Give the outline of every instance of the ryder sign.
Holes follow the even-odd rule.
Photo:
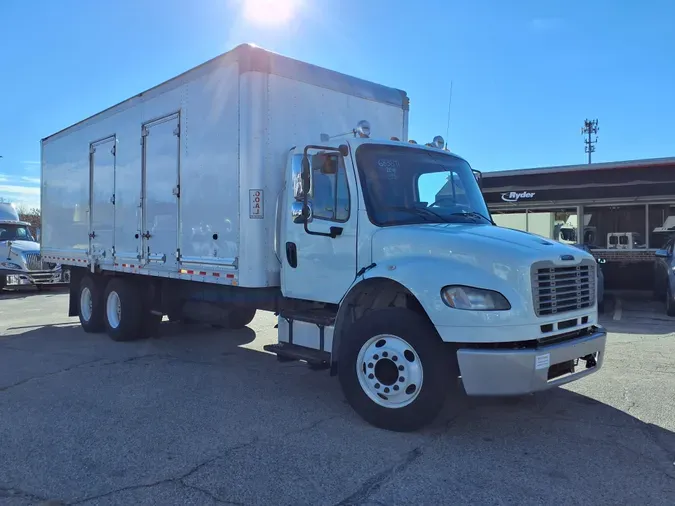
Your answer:
[[[535,196],[535,192],[526,192],[528,191],[518,192],[513,191],[511,192],[501,193],[501,199],[506,202],[517,202],[521,200],[530,200]]]

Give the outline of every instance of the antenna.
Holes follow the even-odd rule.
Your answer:
[[[595,145],[597,142],[597,132],[599,131],[598,124],[598,119],[590,120],[586,119],[584,122],[584,126],[581,130],[581,135],[587,135],[587,137],[584,141],[585,145],[585,151],[588,155],[588,163],[591,164],[591,155],[595,150]],[[592,134],[596,134],[595,140],[592,139]]]
[[[449,101],[447,119],[446,134],[445,138],[446,140],[445,147],[447,150],[447,139],[449,138],[450,116],[452,97],[453,86],[453,82],[451,79],[450,86]]]

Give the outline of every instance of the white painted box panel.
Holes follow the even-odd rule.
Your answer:
[[[141,273],[177,276],[181,269],[224,271],[241,286],[256,287],[280,285],[280,265],[274,251],[276,203],[283,185],[288,152],[292,147],[319,142],[321,133],[332,135],[350,131],[361,118],[370,121],[375,137],[407,139],[407,98],[404,92],[348,76],[245,45],[42,140],[42,174],[43,254],[64,258],[96,260],[103,268],[148,267]],[[114,151],[100,168],[90,157],[91,144],[108,138]],[[200,275],[199,280],[214,279]]]

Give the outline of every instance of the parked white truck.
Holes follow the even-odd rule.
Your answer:
[[[6,287],[11,288],[22,286],[35,286],[39,289],[43,287],[69,283],[69,274],[68,269],[64,269],[57,263],[42,261],[40,254],[40,245],[34,237],[30,229],[30,223],[21,220],[18,212],[14,204],[7,202],[0,202],[0,290]]]
[[[493,224],[472,168],[465,160],[444,150],[440,137],[432,147],[408,142],[408,98],[404,92],[303,63],[248,45],[243,45],[173,79],[42,140],[43,257],[72,266],[69,315],[78,315],[85,332],[106,332],[114,340],[132,340],[153,334],[162,318],[198,321],[235,329],[248,325],[258,309],[278,314],[278,343],[265,347],[280,360],[300,360],[338,376],[347,401],[369,423],[392,430],[414,430],[433,420],[449,394],[492,395],[517,395],[546,389],[584,377],[601,368],[607,335],[597,322],[595,260],[586,252]]]

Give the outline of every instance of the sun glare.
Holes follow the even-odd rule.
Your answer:
[[[300,0],[243,0],[243,15],[246,20],[252,24],[269,25],[282,25],[288,23],[294,16],[299,6]]]

